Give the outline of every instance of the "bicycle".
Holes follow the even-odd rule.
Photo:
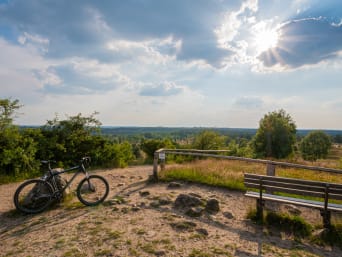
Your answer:
[[[51,169],[51,163],[55,161],[43,161],[41,162],[48,165],[48,171],[39,179],[32,179],[25,182],[20,185],[15,192],[14,197],[14,202],[16,209],[24,213],[33,214],[41,212],[50,206],[55,201],[61,201],[63,197],[63,194],[73,181],[78,174],[83,173],[85,177],[80,181],[76,189],[77,197],[81,203],[87,206],[94,206],[103,202],[109,194],[109,185],[106,179],[98,175],[89,175],[85,166],[89,165],[91,160],[90,157],[84,157],[79,161],[79,165],[63,170],[55,170]],[[77,170],[69,181],[65,185],[61,185],[57,180],[61,178],[59,175],[73,170]]]

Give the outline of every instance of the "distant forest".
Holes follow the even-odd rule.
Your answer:
[[[201,132],[210,130],[215,132],[221,135],[227,136],[232,139],[244,138],[249,140],[256,134],[257,130],[256,128],[227,128],[205,127],[160,127],[116,126],[101,126],[100,131],[102,135],[107,136],[118,141],[125,141],[134,142],[140,139],[159,139],[168,138],[176,141],[181,140],[179,141],[190,139],[194,137]],[[342,144],[342,130],[319,130],[322,131],[331,137],[333,143],[337,143]],[[317,130],[311,129],[297,129],[297,138],[300,139],[304,137],[309,133]],[[21,129],[30,128],[37,128],[40,126],[20,126]]]
[[[176,141],[189,139],[194,137],[201,132],[204,131],[210,130],[233,139],[244,138],[250,140],[256,133],[258,129],[246,128],[224,128],[202,127],[121,127],[101,126],[101,133],[110,137],[115,138],[121,141],[123,140],[127,140],[131,142],[139,138],[152,139],[156,139],[169,138]],[[337,143],[342,143],[342,130],[321,130],[332,138],[332,142]],[[302,129],[298,129],[296,134],[298,139],[305,137],[309,133],[316,130]]]

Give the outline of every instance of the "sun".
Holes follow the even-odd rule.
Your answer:
[[[279,39],[280,36],[278,30],[274,28],[268,28],[264,26],[255,31],[255,32],[254,38],[256,49],[258,53],[261,53],[277,46]]]

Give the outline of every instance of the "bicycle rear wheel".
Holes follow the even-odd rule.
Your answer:
[[[49,206],[52,201],[53,195],[53,189],[46,181],[38,179],[32,179],[34,180],[29,180],[20,185],[17,189],[14,195],[14,202],[16,209],[24,213],[32,214],[41,212]]]
[[[96,175],[91,175],[87,178],[84,178],[79,184],[76,191],[77,191],[77,196],[80,201],[81,202],[85,205],[89,206],[93,206],[99,204],[103,202],[107,196],[109,192],[109,186],[107,181],[103,177]]]

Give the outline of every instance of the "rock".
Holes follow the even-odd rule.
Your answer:
[[[155,256],[162,256],[166,255],[166,252],[163,250],[159,250],[154,252]]]
[[[120,183],[116,185],[119,187],[124,186],[126,184],[124,183]]]
[[[193,208],[189,208],[185,213],[187,216],[194,217],[199,217],[203,214],[204,210],[204,208],[200,207],[191,207]]]
[[[182,187],[182,184],[177,182],[170,182],[167,187],[167,188],[171,189],[175,188],[179,188]]]
[[[146,203],[144,202],[140,202],[139,205],[139,207],[144,208],[142,207],[146,207]]]
[[[234,217],[232,213],[230,212],[224,212],[223,214],[226,218],[231,219],[235,218]]]
[[[301,212],[296,206],[292,205],[284,205],[284,207],[283,207],[285,210],[286,211],[290,214],[293,215],[298,216],[302,213]]]
[[[148,191],[141,191],[139,192],[140,196],[144,197],[150,195],[150,192]]]
[[[127,214],[129,212],[129,208],[127,207],[123,207],[121,210],[122,213]]]
[[[132,211],[136,212],[140,210],[141,208],[136,205],[133,205],[131,208]]]
[[[112,208],[113,213],[114,212],[119,211],[119,208],[115,206],[115,207]]]
[[[200,229],[196,229],[196,233],[197,231],[198,233],[203,235],[208,236],[209,234],[207,230],[203,228],[198,228]]]
[[[156,201],[152,201],[150,204],[151,207],[155,208],[159,208],[160,206],[160,204],[158,200],[154,200]]]
[[[202,201],[198,198],[194,196],[184,194],[180,194],[176,199],[174,205],[175,208],[185,208],[194,207],[198,206],[202,204]]]
[[[160,205],[167,205],[172,203],[172,200],[165,196],[163,196],[158,199],[160,200],[158,200]]]
[[[189,221],[179,221],[181,222],[171,223],[170,222],[171,227],[176,230],[181,231],[193,231],[193,230],[197,225],[196,223]]]
[[[196,193],[195,193],[192,192],[188,194],[195,197],[196,197],[200,199],[202,198],[202,196]]]
[[[205,207],[205,211],[211,214],[215,214],[219,212],[220,210],[219,203],[217,199],[213,198],[208,200]]]

